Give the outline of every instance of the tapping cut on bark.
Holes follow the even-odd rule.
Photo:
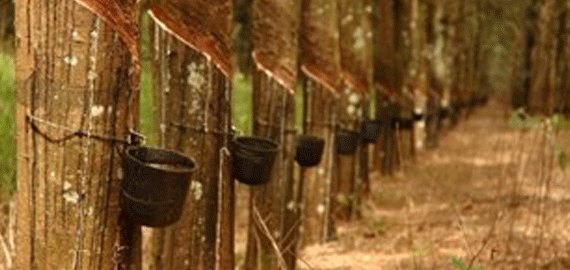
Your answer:
[[[136,129],[138,121],[138,82],[135,50],[138,51],[138,21],[123,22],[122,29],[114,27],[99,16],[70,0],[54,1],[16,1],[16,20],[19,39],[16,50],[17,103],[16,108],[18,171],[16,257],[14,269],[31,269],[54,270],[63,269],[140,269],[140,227],[130,221],[120,207],[121,182],[124,176],[119,145],[90,137],[89,132],[111,138],[125,138],[131,129]],[[52,125],[41,125],[42,130],[51,137],[61,138],[70,132],[65,128],[74,127],[87,131],[88,136],[78,137],[59,143],[53,143],[34,129],[26,120],[30,115]],[[122,5],[123,18],[138,18],[138,3],[127,2]]]
[[[180,221],[170,227],[152,231],[151,239],[152,247],[145,255],[149,258],[149,270],[160,270],[197,269],[201,270],[234,269],[234,210],[235,196],[231,157],[232,131],[232,72],[230,28],[232,5],[231,0],[195,1],[163,0],[151,4],[150,13],[154,22],[152,26],[153,80],[154,89],[153,96],[155,111],[155,129],[159,135],[158,142],[162,147],[176,149],[193,157],[198,165],[191,182],[189,192]]]
[[[341,80],[340,75],[340,54],[338,24],[338,5],[337,0],[307,0],[302,2],[301,12],[300,43],[299,63],[301,67],[302,77],[304,106],[303,110],[303,133],[323,138],[325,142],[323,156],[319,165],[312,168],[301,168],[299,201],[303,204],[300,245],[305,246],[318,243],[323,243],[331,239],[335,234],[332,220],[331,207],[332,196],[331,191],[335,176],[334,169],[336,165],[334,161],[335,152],[334,141],[337,109],[336,105],[340,96]]]
[[[298,234],[296,225],[299,221],[299,204],[296,200],[299,186],[296,182],[293,172],[294,164],[294,144],[295,134],[287,131],[294,130],[295,97],[291,91],[283,86],[264,71],[258,70],[253,74],[254,82],[254,134],[272,139],[279,144],[280,148],[273,167],[271,178],[266,185],[251,188],[250,199],[250,215],[245,269],[252,270],[265,270],[282,269],[280,261],[285,260],[288,269],[294,269],[297,249],[296,240]],[[261,220],[254,216],[254,210],[261,216]],[[276,250],[274,241],[278,243],[279,250]],[[272,234],[267,234],[268,230]]]
[[[313,81],[317,82],[331,91],[336,94],[340,88],[340,59],[339,36],[337,18],[338,9],[336,0],[308,0],[302,1],[301,16],[302,20],[300,30],[299,44],[300,48],[299,59],[302,72]]]
[[[138,7],[138,0],[128,0],[124,1],[112,0],[73,0],[77,3],[83,6],[95,14],[104,21],[115,31],[117,32],[121,40],[131,53],[133,55],[134,61],[140,61],[140,38],[138,26],[138,10],[132,8],[134,7]]]
[[[294,169],[295,111],[295,87],[297,76],[297,34],[298,30],[297,1],[283,0],[255,0],[252,7],[253,13],[253,59],[256,65],[253,75],[253,126],[254,134],[272,139],[281,146],[275,161],[269,184],[251,189],[250,200],[250,214],[245,269],[269,270],[283,269],[282,262],[285,262],[287,269],[294,269],[297,249],[296,240],[298,234],[296,225],[299,221],[299,204],[296,200],[299,187],[293,174]],[[257,211],[263,223],[257,222],[252,211]],[[275,250],[276,242],[279,250]]]
[[[370,48],[371,36],[371,32],[367,17],[367,9],[372,8],[365,5],[365,0],[339,0],[339,13],[338,22],[340,39],[339,39],[342,76],[345,84],[363,96],[369,95],[369,73],[371,54]]]
[[[362,122],[364,102],[369,94],[369,84],[370,50],[371,34],[366,10],[370,9],[363,0],[339,0],[338,11],[338,22],[340,51],[343,89],[338,104],[338,123],[344,128],[358,133]],[[337,171],[338,179],[333,185],[331,194],[334,198],[331,209],[336,217],[343,220],[350,220],[353,216],[357,194],[355,182],[358,174],[357,169],[359,160],[356,153],[348,155],[338,155],[334,158],[337,163]],[[358,153],[364,149],[358,148]]]
[[[253,59],[256,64],[258,70],[263,71],[286,89],[294,93],[297,73],[297,10],[298,10],[296,1],[282,0],[255,0],[253,7]]]
[[[204,55],[218,67],[228,78],[233,74],[232,63],[231,28],[232,5],[232,1],[222,0],[198,1],[172,0],[159,0],[151,2],[149,13],[155,23],[185,44]]]

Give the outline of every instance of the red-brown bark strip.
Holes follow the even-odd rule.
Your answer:
[[[359,93],[364,96],[369,95],[369,73],[371,53],[370,48],[370,28],[367,22],[367,10],[371,7],[365,7],[365,2],[362,0],[339,0],[338,10],[338,24],[341,66],[342,76],[345,84]]]
[[[337,1],[325,0],[307,0],[302,2],[300,35],[299,39],[300,55],[299,59],[302,72],[312,80],[322,85],[334,93],[338,93],[340,86],[340,56],[339,39],[337,17],[338,10],[337,5]]]
[[[149,13],[155,22],[161,26],[161,28],[168,32],[190,47],[204,55],[218,67],[226,76],[230,77],[233,72],[232,65],[231,26],[232,6],[231,1],[224,0],[202,1],[160,0],[151,3]]]
[[[139,1],[135,0],[129,0],[125,1],[113,0],[73,0],[88,9],[108,24],[112,29],[118,33],[120,38],[131,53],[137,62],[140,58],[140,38],[138,26],[138,12],[132,9],[133,5]]]
[[[168,228],[152,230],[151,242],[153,246],[146,257],[150,258],[149,269],[164,270],[192,269],[209,270],[234,268],[234,243],[233,238],[234,220],[234,180],[232,176],[231,151],[232,127],[231,114],[232,77],[225,72],[231,71],[231,65],[226,71],[205,51],[200,50],[208,48],[191,44],[169,29],[162,22],[152,24],[153,73],[155,116],[155,127],[160,135],[158,141],[161,146],[178,150],[194,157],[199,166],[193,176],[190,189],[180,221]],[[207,25],[192,25],[188,15],[195,11],[184,10],[187,14],[175,13],[171,16],[188,16],[186,19],[178,22],[183,29],[206,27]],[[177,0],[161,4],[170,6],[167,11],[176,6],[191,4],[188,8],[195,9],[206,3],[181,3]],[[230,15],[223,13],[213,13],[210,21],[220,20],[225,21]],[[204,29],[225,36],[229,36],[229,28]],[[228,4],[231,12],[231,2],[226,0],[222,6],[218,0],[216,6],[225,8]],[[223,61],[231,64],[231,55],[224,55]],[[207,38],[206,34],[202,33],[190,38]],[[197,22],[207,23],[203,13]],[[207,13],[209,9],[201,10]]]
[[[255,0],[253,6],[253,24],[254,40],[253,58],[256,64],[257,69],[272,77],[281,85],[288,90],[294,93],[297,73],[297,12],[296,1],[282,0]]]

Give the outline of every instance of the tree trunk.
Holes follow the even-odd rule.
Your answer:
[[[236,61],[236,66],[243,75],[248,76],[250,75],[253,68],[253,63],[251,55],[252,49],[252,29],[251,6],[253,0],[234,0],[234,16],[235,28],[237,33],[234,37],[234,48]]]
[[[155,24],[154,45],[154,93],[156,124],[159,135],[159,146],[181,151],[193,157],[199,166],[191,183],[191,191],[187,199],[181,219],[173,226],[163,229],[155,229],[152,233],[153,250],[148,269],[234,269],[233,246],[234,182],[231,172],[230,148],[231,138],[231,80],[200,52],[189,48]]]
[[[369,75],[368,71],[370,55],[368,50],[370,42],[368,35],[370,31],[367,20],[365,4],[363,0],[340,0],[338,7],[339,39],[343,88],[339,102],[338,124],[340,129],[345,129],[359,133],[363,117],[362,112],[363,101],[368,95]],[[333,211],[337,217],[343,220],[350,220],[354,214],[356,192],[355,181],[357,174],[358,151],[349,155],[337,155],[338,168],[338,181],[332,193],[337,202],[333,206]],[[360,136],[358,139],[360,144]]]
[[[96,4],[94,9],[91,2],[80,2],[97,12],[99,17],[71,0],[58,1],[17,1],[16,20],[19,39],[17,46],[17,83],[18,87],[17,116],[18,175],[16,256],[15,269],[140,269],[140,228],[129,221],[120,207],[120,191],[124,173],[121,166],[120,145],[104,139],[96,139],[97,136],[125,139],[130,129],[136,129],[138,120],[139,71],[138,60],[138,5],[135,1],[109,2]],[[110,18],[119,18],[126,20],[113,24],[108,24]],[[101,7],[108,13],[102,14]]]
[[[14,3],[10,0],[0,0],[0,46],[4,40],[8,35],[13,34],[14,28]]]
[[[323,155],[320,164],[314,168],[301,168],[300,183],[303,187],[301,195],[302,207],[302,235],[301,246],[326,242],[335,236],[334,228],[331,210],[331,201],[334,200],[331,190],[336,179],[335,146],[335,127],[337,119],[337,108],[339,83],[340,61],[339,38],[334,34],[338,31],[337,14],[337,0],[304,0],[301,9],[300,55],[299,59],[303,75],[304,111],[303,128],[304,134],[316,136],[324,139],[325,143]]]
[[[381,1],[375,0],[373,3],[373,11],[371,17],[373,36],[373,65],[374,73],[373,78],[376,95],[376,110],[375,114],[377,119],[387,119],[386,110],[390,102],[394,102],[396,97],[398,81],[400,81],[401,75],[397,62],[396,54],[396,43],[398,38],[397,25],[395,13],[397,6],[396,1]],[[395,131],[386,123],[383,124],[380,139],[377,141],[373,158],[374,170],[380,170],[384,173],[389,174],[393,173],[393,168],[395,153],[394,141]]]
[[[331,212],[331,200],[334,199],[331,192],[332,183],[336,181],[335,167],[337,163],[333,162],[337,154],[335,150],[334,127],[336,123],[337,113],[337,104],[338,100],[334,92],[308,78],[305,78],[304,87],[304,133],[325,139],[325,145],[323,155],[319,166],[312,168],[302,168],[301,177],[304,186],[303,203],[303,216],[302,245],[306,245],[318,243],[323,243],[333,238],[335,234]]]
[[[361,218],[362,214],[360,210],[363,203],[370,193],[369,161],[370,151],[370,145],[365,143],[361,143],[358,148],[357,155],[355,183],[355,193],[354,208],[358,211],[355,211],[353,217],[357,218]],[[365,121],[369,120],[369,110],[370,100],[368,97],[361,100],[360,108],[361,112],[361,120]]]
[[[176,224],[167,228],[152,230],[152,248],[149,265],[149,269],[163,270],[194,269],[209,270],[234,268],[234,202],[235,198],[231,156],[232,124],[232,89],[230,41],[231,2],[224,0],[212,2],[190,3],[186,1],[168,0],[159,5],[151,4],[150,13],[154,21],[152,31],[154,102],[155,127],[158,132],[158,142],[161,147],[178,150],[193,157],[198,165],[190,185],[190,189],[181,218]],[[198,41],[215,41],[215,46],[206,46]],[[200,17],[195,10],[216,15]]]
[[[332,206],[333,216],[338,220],[349,221],[352,216],[354,208],[355,191],[356,159],[358,151],[349,155],[341,154],[335,155],[336,169],[336,181],[333,182],[332,195],[334,199]],[[347,88],[345,92],[341,94],[338,104],[338,118],[337,123],[341,129],[345,129],[350,131],[359,132],[359,116],[356,114],[362,109],[356,106],[360,106],[360,98],[358,94],[352,91]]]
[[[296,2],[288,0],[255,0],[253,4],[253,59],[256,65],[253,75],[253,129],[255,135],[269,138],[280,144],[280,150],[276,158],[271,177],[268,184],[258,187],[252,187],[250,197],[250,220],[245,269],[271,270],[282,269],[295,269],[298,231],[299,205],[295,200],[300,188],[293,174],[295,151],[294,147],[295,131],[295,90],[297,71],[297,56],[298,6]]]
[[[544,0],[540,6],[537,27],[538,28],[537,41],[534,45],[531,54],[531,81],[529,99],[529,111],[533,113],[550,114],[553,108],[553,93],[554,91],[550,75],[553,71],[551,66],[552,61],[555,41],[555,37],[553,33],[553,27],[556,8],[556,0]]]
[[[412,90],[414,97],[414,111],[421,114],[427,112],[427,104],[428,100],[427,91],[427,68],[425,51],[426,49],[426,39],[425,26],[426,20],[424,3],[418,0],[411,0],[411,11],[410,22],[412,49],[412,62],[409,69],[410,74],[408,75],[413,79]],[[414,124],[414,150],[421,150],[425,149],[426,135],[426,122],[424,118]]]
[[[449,19],[450,19],[449,8],[446,8],[442,5],[438,5],[437,8],[434,20],[434,24],[436,35],[436,46],[434,68],[437,80],[440,82],[442,88],[441,91],[441,96],[440,105],[442,109],[450,111],[452,103],[451,98],[453,74],[452,63],[452,34],[450,30]],[[449,118],[445,118],[439,123],[441,130],[445,130],[449,125]],[[448,23],[443,23],[445,21]]]
[[[254,109],[253,113],[254,121],[254,134],[272,139],[279,144],[281,150],[276,158],[270,182],[264,186],[251,188],[250,224],[249,229],[246,269],[293,269],[296,252],[296,246],[287,245],[291,242],[290,236],[298,234],[294,230],[298,212],[298,206],[294,200],[296,184],[293,173],[294,143],[294,124],[295,102],[294,94],[277,83],[274,78],[261,71],[256,71],[254,75]]]
[[[563,49],[564,53],[564,57],[560,59],[564,64],[565,69],[563,73],[561,73],[561,78],[566,78],[566,75],[570,74],[570,35],[566,34],[566,35],[563,39],[564,44]],[[563,110],[566,115],[570,115],[570,80],[563,79],[561,91],[562,99],[561,97]],[[565,27],[560,30],[565,32],[563,33],[568,33],[570,30],[570,10],[567,10],[564,20],[565,20]]]

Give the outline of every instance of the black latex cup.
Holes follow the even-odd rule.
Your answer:
[[[236,137],[233,142],[233,165],[234,177],[240,182],[250,185],[259,185],[267,183],[270,178],[275,157],[278,151],[279,145],[273,141],[262,137]]]
[[[414,126],[414,122],[416,122],[413,117],[409,118],[408,118],[403,117],[398,119],[399,127],[402,130],[412,130]]]
[[[362,141],[365,143],[372,144],[370,143],[375,143],[380,133],[381,126],[381,122],[376,120],[367,120],[362,123],[362,129],[361,133]]]
[[[358,143],[358,134],[355,132],[350,131],[346,130],[337,130],[336,139],[336,151],[341,154],[346,155],[350,155],[355,153]]]
[[[183,208],[192,174],[196,166],[193,159],[180,153],[163,149],[132,146],[124,152],[124,164],[125,178],[122,185],[123,207],[131,219],[139,224],[152,227],[164,227],[172,224],[179,219]]]
[[[315,166],[319,164],[321,160],[324,148],[324,139],[315,136],[307,135],[299,135],[296,140],[296,152],[295,159],[300,166],[307,167],[311,167]]]
[[[452,114],[452,110],[454,110],[450,107],[440,107],[438,111],[440,120],[441,119],[444,119],[450,117]]]
[[[416,122],[420,121],[424,118],[425,114],[423,113],[424,112],[420,113],[414,110],[412,113],[412,118],[414,122]]]

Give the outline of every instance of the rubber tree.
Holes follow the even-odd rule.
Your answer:
[[[155,124],[159,146],[180,151],[194,158],[198,167],[192,178],[189,194],[180,220],[169,228],[151,230],[151,254],[146,254],[149,269],[234,269],[234,182],[232,172],[231,148],[232,130],[232,75],[231,30],[232,0],[201,1],[164,0],[151,2],[149,12],[152,19],[152,47],[153,93]]]
[[[559,37],[562,41],[562,52],[563,58],[559,59],[561,63],[561,71],[560,76],[562,79],[565,75],[570,73],[570,66],[569,62],[570,58],[570,35],[567,34],[569,30],[570,26],[570,6],[566,5],[566,11],[563,16],[563,20],[561,23],[560,32],[566,34]],[[565,113],[566,114],[570,114],[570,80],[562,80],[560,90],[560,105]]]
[[[140,227],[130,221],[120,207],[120,189],[124,174],[120,152],[124,145],[115,143],[113,139],[126,139],[130,129],[136,130],[138,121],[139,68],[138,1],[44,1],[16,1],[17,46],[16,50],[17,102],[16,106],[18,171],[16,252],[15,269],[140,269]]]
[[[414,97],[414,104],[413,109],[415,113],[423,114],[427,112],[428,92],[428,83],[427,54],[426,45],[427,41],[426,30],[426,16],[427,12],[425,3],[419,0],[411,0],[410,7],[410,33],[412,46],[411,51],[412,59],[408,69],[408,75],[411,80],[410,87]],[[425,150],[426,134],[426,123],[425,118],[423,118],[414,125],[414,150]]]
[[[298,233],[299,209],[298,194],[300,187],[294,176],[295,104],[295,92],[297,77],[297,40],[299,4],[295,1],[285,0],[255,0],[252,5],[253,45],[253,60],[255,66],[253,72],[253,133],[258,136],[269,138],[281,145],[268,184],[250,188],[250,214],[245,269],[273,270],[278,269],[293,269],[295,265]]]
[[[453,78],[452,61],[452,32],[449,23],[450,18],[451,8],[447,6],[448,2],[444,1],[435,7],[436,9],[433,24],[436,37],[435,45],[433,51],[434,60],[432,62],[432,68],[434,71],[436,80],[441,84],[441,95],[440,104],[441,108],[449,110],[452,104],[451,99],[452,91],[451,87]]]
[[[1,41],[9,36],[7,35],[14,34],[14,4],[12,0],[0,0],[0,41]]]
[[[335,140],[335,128],[337,120],[340,83],[340,56],[338,26],[338,9],[336,0],[303,0],[301,10],[300,43],[299,61],[303,91],[303,133],[324,139],[325,143],[323,154],[320,165],[310,168],[302,168],[300,180],[303,188],[300,195],[302,199],[302,225],[301,242],[302,246],[319,243],[323,243],[333,238],[335,234],[331,209],[331,202],[334,198],[331,192],[333,183],[336,183],[336,165],[334,161],[336,153],[334,144]]]
[[[538,113],[549,114],[553,112],[554,104],[554,90],[555,68],[552,64],[555,57],[556,47],[556,38],[554,33],[555,13],[557,9],[556,0],[545,0],[540,2],[538,13],[536,42],[535,42],[531,52],[531,71],[529,98],[529,111],[533,113]]]
[[[389,120],[390,116],[388,110],[390,104],[396,102],[396,98],[400,93],[402,78],[402,71],[399,64],[398,51],[402,49],[399,45],[399,36],[401,32],[400,16],[401,12],[401,0],[376,0],[371,2],[373,11],[370,15],[373,38],[373,48],[372,52],[373,66],[373,83],[375,94],[375,115],[377,120]],[[386,122],[382,125],[380,137],[376,144],[373,157],[373,169],[388,174],[393,172],[396,155],[395,139],[396,133],[394,128]]]
[[[365,2],[361,0],[355,1],[339,0],[338,11],[339,42],[341,69],[342,76],[338,115],[338,130],[347,130],[359,133],[363,116],[363,110],[368,98],[368,70],[370,57],[368,51],[370,38],[369,34],[370,30],[367,23],[367,16]],[[362,194],[357,194],[356,178],[359,173],[357,169],[358,154],[362,149],[360,144],[354,154],[336,156],[338,181],[333,184],[333,210],[336,217],[343,220],[350,220],[355,213],[356,198]]]

